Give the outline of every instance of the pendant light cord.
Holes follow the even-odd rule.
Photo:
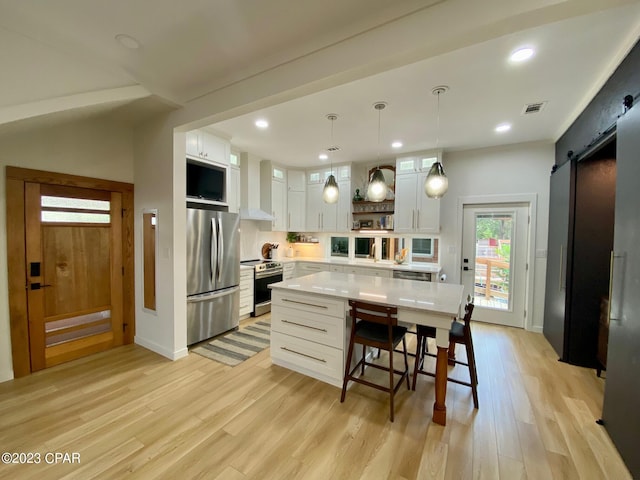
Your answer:
[[[331,123],[331,142],[330,147],[333,147],[333,134],[334,120],[336,119],[335,115],[333,115],[330,117]],[[330,175],[333,175],[333,171],[332,162],[333,155],[331,153],[330,156]]]
[[[441,92],[439,90],[437,93],[437,121],[436,136],[436,140],[435,145],[437,149],[439,142],[440,119],[440,96]]]
[[[435,148],[437,149],[439,145],[440,125],[440,96],[449,90],[449,86],[442,85],[433,88],[431,93],[437,96],[437,110],[436,121],[437,119],[436,126],[436,137]],[[440,160],[440,164],[442,164],[442,160]]]
[[[381,109],[378,109],[378,126],[377,147],[377,157],[378,169],[380,166],[380,146],[381,126]]]

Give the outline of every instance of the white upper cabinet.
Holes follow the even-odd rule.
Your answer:
[[[186,151],[187,155],[193,157],[218,163],[228,165],[230,156],[230,145],[229,141],[220,138],[201,130],[194,130],[186,133]]]
[[[321,169],[307,170],[307,187],[306,230],[314,232],[347,232],[351,230],[351,165],[334,165],[332,170],[330,165]],[[338,202],[334,204],[328,204],[323,201],[322,195],[325,181],[332,172],[338,184],[339,192]]]
[[[350,180],[338,179],[339,197],[337,204],[336,232],[350,232],[353,226],[352,221],[351,204],[352,206],[351,184]]]
[[[236,167],[232,166],[229,170],[228,174],[227,197],[227,203],[229,208],[229,212],[235,213],[239,213],[240,205],[240,169]]]
[[[396,158],[396,187],[394,225],[394,231],[401,233],[438,233],[440,228],[440,200],[428,198],[424,192],[424,183],[427,175],[433,163],[441,159],[441,150],[422,154]]]
[[[306,230],[306,180],[306,172],[302,170],[287,170],[287,207],[288,211],[287,226],[287,231],[302,231]]]
[[[442,159],[442,150],[437,150],[421,154],[414,155],[403,157],[398,157],[396,160],[396,175],[413,174],[422,173],[420,172],[428,173],[433,163]]]
[[[304,170],[287,170],[287,181],[288,191],[293,191],[304,192],[306,184],[305,177],[306,174]]]
[[[261,209],[269,213],[275,217],[271,224],[271,231],[287,231],[287,217],[286,170],[278,166],[267,160],[262,160],[260,164],[261,177],[260,200]]]

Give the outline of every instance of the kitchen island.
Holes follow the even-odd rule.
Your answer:
[[[348,303],[349,299],[398,307],[398,321],[436,327],[436,343],[438,348],[436,368],[436,391],[433,413],[433,422],[446,425],[446,409],[447,355],[451,320],[459,314],[463,299],[463,285],[425,282],[332,272],[321,272],[272,284],[272,312],[271,357],[273,363],[326,382],[338,387],[342,387],[351,319],[347,315],[349,310]]]

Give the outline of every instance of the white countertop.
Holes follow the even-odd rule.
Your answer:
[[[275,290],[282,290],[347,299],[351,299],[386,305],[390,305],[413,310],[429,311],[454,317],[458,315],[462,300],[464,287],[460,285],[434,282],[426,282],[333,272],[320,272],[314,274],[274,283],[268,286]]]
[[[284,263],[297,262],[319,263],[337,265],[355,266],[371,268],[377,268],[391,270],[413,271],[417,272],[440,273],[441,269],[439,265],[430,263],[422,264],[413,264],[407,263],[399,264],[389,261],[382,261],[374,262],[373,260],[359,259],[352,259],[337,257],[326,258],[310,257],[283,257],[276,260]]]

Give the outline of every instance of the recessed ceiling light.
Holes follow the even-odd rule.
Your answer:
[[[319,154],[318,158],[321,160],[326,160],[328,159],[328,155],[324,153],[320,154]]]
[[[114,37],[120,44],[126,48],[134,50],[139,49],[141,45],[140,42],[131,36],[126,34],[119,34]]]
[[[499,133],[501,133],[509,131],[511,129],[511,125],[507,123],[504,123],[497,126],[496,125],[495,131]]]
[[[532,58],[535,52],[533,48],[529,47],[525,47],[516,50],[511,54],[510,59],[513,62],[523,62]]]
[[[400,141],[395,141],[391,143],[392,148],[398,149],[396,148],[401,148],[403,145],[404,144]]]
[[[269,124],[267,120],[261,119],[257,120],[256,120],[255,124],[257,128],[264,129],[268,128]]]

